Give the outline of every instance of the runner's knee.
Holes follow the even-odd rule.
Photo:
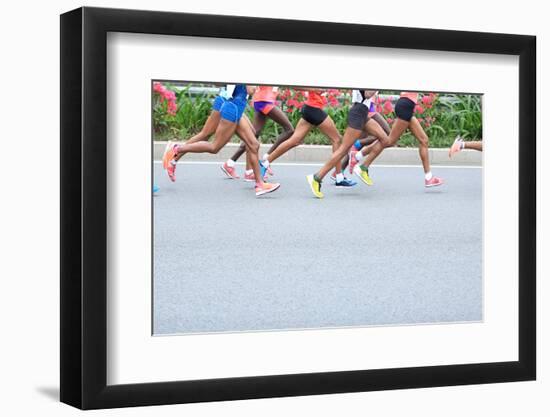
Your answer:
[[[209,147],[207,152],[209,153],[216,154],[220,151],[223,146],[222,144],[212,143],[211,143]]]
[[[292,125],[290,124],[283,126],[283,128],[284,132],[288,134],[292,134],[294,133],[294,129]]]
[[[422,134],[418,139],[419,142],[421,146],[428,147],[429,141],[429,139],[427,135],[426,134]]]

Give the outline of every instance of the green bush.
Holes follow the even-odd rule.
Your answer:
[[[481,95],[447,94],[442,95],[431,93],[424,95],[415,110],[415,115],[430,138],[430,146],[438,148],[450,146],[457,134],[468,140],[478,140],[482,138]],[[163,84],[166,89],[174,92],[177,109],[174,115],[167,111],[167,103],[154,92],[153,107],[153,140],[185,140],[200,131],[211,111],[211,106],[216,94],[207,92],[191,94],[190,89],[197,86],[212,87],[212,85],[187,85],[179,89],[169,84]],[[328,103],[327,110],[342,135],[346,128],[351,96],[350,90],[328,90]],[[294,127],[300,118],[300,109],[305,98],[301,92],[290,88],[281,88],[279,96],[280,106],[287,116]],[[377,111],[385,116],[390,126],[395,118],[392,100],[389,95],[397,92],[380,91],[379,97],[383,97],[377,103]],[[262,143],[272,143],[283,130],[269,118],[259,138]],[[317,129],[313,129],[303,142],[307,144],[329,145],[330,141]],[[408,147],[417,147],[417,141],[408,130],[400,139],[397,146]],[[254,113],[250,105],[245,112],[252,121]],[[238,142],[239,138],[235,136],[231,141]]]

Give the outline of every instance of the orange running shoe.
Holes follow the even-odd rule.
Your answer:
[[[169,141],[165,149],[162,160],[163,166],[172,182],[175,182],[176,178],[175,176],[176,164],[175,158],[177,154],[176,151],[177,144],[173,143],[174,142]]]
[[[264,183],[260,185],[256,185],[255,192],[256,192],[256,196],[260,196],[269,193],[276,191],[280,186],[280,184],[278,183]]]

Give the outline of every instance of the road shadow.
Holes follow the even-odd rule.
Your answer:
[[[55,386],[49,386],[47,387],[36,387],[36,391],[46,397],[54,401],[59,401],[60,393],[59,387]]]

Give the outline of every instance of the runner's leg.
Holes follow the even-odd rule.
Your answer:
[[[318,127],[331,141],[332,145],[332,149],[333,153],[337,151],[340,146],[342,139],[339,133],[333,120],[328,116]],[[336,174],[341,173],[341,157],[334,166]]]

